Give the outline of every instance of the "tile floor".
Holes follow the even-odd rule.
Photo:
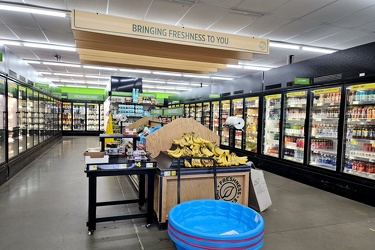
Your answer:
[[[159,249],[170,250],[175,249],[174,243],[170,240],[166,231],[161,231],[154,225],[148,230],[145,226],[145,219],[141,219],[113,222],[99,223],[93,236],[88,236],[86,227],[87,213],[87,194],[88,190],[87,179],[83,171],[84,165],[82,153],[88,147],[99,146],[98,137],[65,137],[9,181],[0,187],[0,249],[8,250],[81,249],[127,249],[131,250],[142,249],[148,250]],[[265,239],[264,250],[332,250],[375,249],[375,208],[266,172],[265,176],[273,203],[271,207],[261,214],[265,221]],[[137,196],[127,177],[107,177],[98,179],[98,199],[117,199]],[[98,209],[98,215],[124,214],[138,208],[137,204]]]

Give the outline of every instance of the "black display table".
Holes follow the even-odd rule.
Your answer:
[[[147,229],[153,221],[154,186],[154,175],[157,169],[157,165],[155,160],[151,158],[147,160],[138,162],[130,161],[125,157],[118,157],[114,158],[110,158],[108,163],[102,163],[94,164],[96,163],[86,164],[85,172],[89,178],[88,213],[88,220],[87,225],[90,236],[96,229],[96,223],[103,222],[139,218],[146,217]],[[97,202],[97,177],[117,176],[121,176],[124,175],[140,175],[139,186],[139,199],[113,201]],[[140,209],[144,205],[146,200],[147,200],[147,209],[146,213],[139,213],[126,215],[106,217],[96,218],[96,208],[100,206],[108,206],[134,203],[138,203]],[[145,198],[145,175],[147,175],[147,199]]]
[[[137,135],[132,135],[114,134],[100,134],[99,137],[101,145],[101,151],[104,151],[105,147],[105,139],[113,138],[114,139],[131,138],[133,138],[133,150],[136,150],[136,141],[140,139],[141,138]]]

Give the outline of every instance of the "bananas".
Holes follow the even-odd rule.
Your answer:
[[[182,156],[210,157],[216,160],[218,166],[236,166],[245,164],[248,161],[247,156],[239,157],[234,153],[227,150],[222,149],[214,143],[208,140],[206,140],[194,134],[194,131],[189,133],[185,134],[179,139],[174,139],[172,143],[178,146],[175,150],[167,150],[168,155],[174,158],[179,158]],[[213,160],[207,159],[198,159],[194,158],[190,160],[184,159],[184,166],[189,168],[194,167],[213,167]]]

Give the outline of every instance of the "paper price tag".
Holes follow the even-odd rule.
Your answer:
[[[97,170],[97,165],[89,165],[89,170]]]
[[[153,167],[153,163],[146,163],[146,168],[152,168]]]
[[[127,164],[119,164],[119,169],[126,169],[127,168]]]

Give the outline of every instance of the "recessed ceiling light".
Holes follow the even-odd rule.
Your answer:
[[[85,81],[79,80],[66,80],[62,79],[61,82],[72,83],[85,83]]]
[[[184,82],[186,83],[182,82],[167,82],[167,84],[176,85],[189,85],[189,83]]]
[[[20,42],[14,41],[0,40],[0,44],[5,45],[12,45],[19,46],[22,44]]]
[[[143,84],[142,87],[145,88],[155,88],[155,86]]]
[[[52,72],[40,72],[41,74],[46,75],[52,75]]]
[[[177,87],[176,86],[175,90],[188,90],[191,88]]]
[[[58,17],[66,17],[66,13],[65,13],[61,11],[50,10],[42,8],[37,8],[30,6],[25,6],[25,7],[13,4],[14,5],[8,4],[0,4],[0,9],[2,10],[6,10],[20,12],[28,13],[33,14],[37,14],[53,16]]]
[[[269,46],[271,47],[284,48],[289,49],[300,50],[300,46],[298,45],[284,43],[274,42],[270,42]]]
[[[321,48],[309,47],[304,46],[303,45],[302,50],[307,51],[316,52],[326,54],[330,54],[335,52],[338,50],[325,49]]]
[[[92,69],[102,70],[111,71],[117,71],[117,70],[116,68],[106,67],[92,66],[88,65],[84,65],[82,66],[83,68]]]
[[[86,78],[90,78],[101,79],[108,79],[111,77],[107,76],[91,76],[85,75]]]
[[[74,47],[64,46],[58,45],[54,45],[39,43],[30,43],[26,42],[22,44],[25,45],[23,46],[30,47],[44,49],[62,50],[63,51],[76,51],[76,48]]]
[[[53,74],[59,76],[63,76],[78,77],[83,77],[85,76],[80,74],[76,74],[62,73],[55,73]]]
[[[175,87],[160,86],[159,86],[154,87],[157,89],[166,89],[175,90]]]
[[[272,68],[257,66],[245,65],[244,68],[245,69],[255,70],[266,71],[270,70]]]
[[[165,84],[166,82],[166,81],[152,80],[142,79],[142,82],[155,83],[160,83]]]
[[[235,65],[227,64],[227,66],[226,64],[227,68],[243,68],[243,65]]]
[[[41,64],[41,62],[39,61],[27,60],[25,60],[23,61],[29,64]]]
[[[208,76],[198,75],[187,74],[183,74],[183,77],[196,78],[203,78],[207,79],[211,77]]]

